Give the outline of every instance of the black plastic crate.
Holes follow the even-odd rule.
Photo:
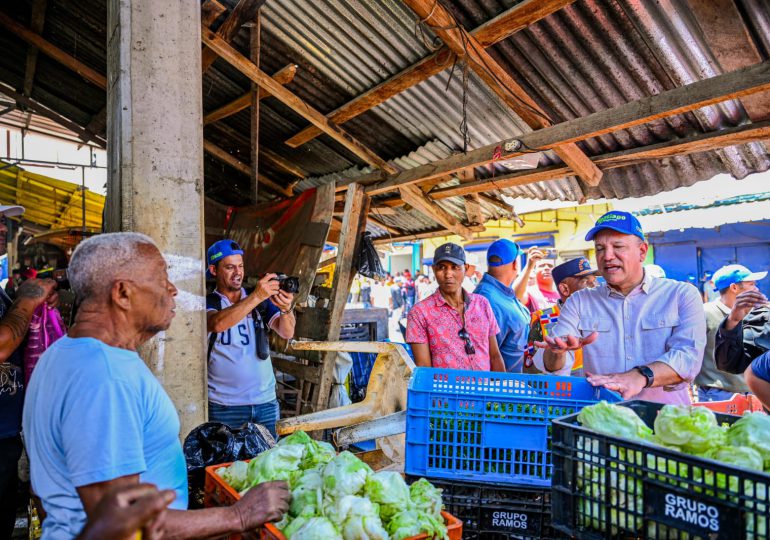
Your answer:
[[[431,483],[443,490],[442,496],[446,511],[463,521],[463,540],[509,540],[513,539],[532,540],[563,538],[555,533],[550,524],[551,500],[551,491],[547,488],[522,488],[500,485],[430,479]],[[407,480],[410,484],[419,477],[410,476]]]
[[[557,530],[580,539],[626,539],[631,538],[693,540],[750,539],[767,540],[770,523],[770,474],[731,466],[712,460],[696,457],[655,445],[597,433],[579,425],[575,414],[553,421],[552,445],[553,467],[553,525]],[[662,404],[639,401],[633,401],[621,404],[632,409],[651,427]],[[716,413],[718,422],[732,424],[741,417]]]

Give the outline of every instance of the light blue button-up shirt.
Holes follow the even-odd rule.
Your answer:
[[[635,367],[658,361],[667,364],[686,381],[691,382],[700,371],[706,339],[706,323],[702,300],[698,291],[693,285],[665,278],[653,278],[645,274],[643,282],[626,296],[603,284],[597,288],[581,290],[571,295],[562,308],[558,322],[552,334],[557,336],[574,335],[587,336],[595,331],[600,335],[595,342],[583,348],[585,372],[595,374],[608,374],[625,372]],[[687,382],[674,385],[645,389],[636,398],[663,403],[690,404]]]

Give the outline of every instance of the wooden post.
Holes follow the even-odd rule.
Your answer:
[[[257,204],[258,190],[258,181],[259,175],[258,171],[259,155],[259,115],[260,111],[259,94],[259,86],[251,81],[251,90],[250,94],[251,102],[251,127],[250,131],[251,141],[251,182],[249,192],[250,197],[253,204]],[[249,46],[250,54],[249,58],[254,64],[258,66],[260,62],[260,36],[261,32],[260,13],[257,9],[254,19],[253,25],[250,29],[250,41]]]
[[[351,284],[356,271],[353,267],[353,262],[358,244],[358,239],[365,226],[368,211],[369,199],[365,194],[363,186],[353,183],[347,189],[346,199],[333,283],[333,290],[329,308],[330,312],[327,341],[338,341],[340,334],[340,327]],[[330,352],[323,355],[322,372],[320,383],[317,388],[314,405],[316,411],[325,409],[328,403],[333,378],[334,364],[337,352]]]

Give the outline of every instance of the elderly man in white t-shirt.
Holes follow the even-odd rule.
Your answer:
[[[272,330],[285,339],[290,339],[294,336],[295,320],[292,308],[293,294],[280,289],[276,274],[267,274],[259,280],[255,289],[248,293],[242,286],[244,276],[243,251],[237,243],[231,240],[219,240],[208,249],[207,256],[209,271],[216,279],[216,290],[207,297],[207,327],[209,334],[208,351],[209,419],[237,428],[247,422],[263,424],[275,438],[275,425],[279,417],[279,407],[275,392],[275,378],[269,352],[268,331]]]

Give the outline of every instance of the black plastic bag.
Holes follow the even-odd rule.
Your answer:
[[[356,260],[356,267],[359,274],[365,277],[373,279],[385,279],[386,275],[376,250],[372,242],[371,233],[365,231],[361,237]]]
[[[187,465],[190,508],[201,508],[203,504],[203,499],[205,475],[205,467],[216,464],[249,459],[274,446],[275,442],[265,427],[257,424],[248,423],[238,429],[232,429],[225,424],[217,422],[208,422],[201,425],[192,430],[185,439],[183,449]]]

